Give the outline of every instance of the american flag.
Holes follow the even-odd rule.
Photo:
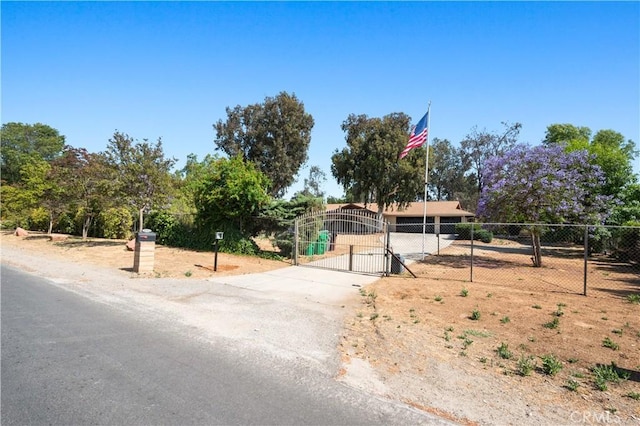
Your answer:
[[[408,143],[401,153],[399,158],[401,159],[405,157],[409,152],[412,149],[420,147],[426,142],[428,134],[428,118],[429,112],[427,112],[412,130]]]

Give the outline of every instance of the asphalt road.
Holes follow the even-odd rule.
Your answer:
[[[116,425],[199,424],[203,425],[288,424],[350,425],[361,424],[450,424],[444,421],[401,404],[397,404],[353,389],[301,364],[291,363],[258,351],[238,351],[233,340],[221,338],[213,342],[195,339],[187,327],[170,321],[146,321],[124,311],[65,290],[44,279],[29,275],[3,264],[1,271],[1,334],[2,354],[1,377],[1,424],[6,425],[30,425],[53,424],[68,425],[103,424]]]

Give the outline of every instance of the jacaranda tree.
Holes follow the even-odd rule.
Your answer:
[[[498,222],[546,224],[575,223],[602,224],[606,218],[611,197],[602,195],[601,188],[604,183],[603,173],[598,166],[589,161],[589,153],[585,150],[566,152],[564,144],[531,147],[524,145],[518,145],[501,155],[488,159],[485,165],[484,187],[479,202],[477,214],[480,218]],[[532,238],[534,267],[542,266],[540,244],[541,226],[532,226],[530,230]]]

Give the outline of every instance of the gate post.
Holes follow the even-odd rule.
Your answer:
[[[299,220],[295,218],[294,225],[294,234],[293,255],[293,264],[297,266],[298,264],[298,256],[299,248],[298,244],[299,230]]]
[[[385,276],[389,276],[390,274],[391,259],[389,255],[391,251],[390,242],[390,227],[388,222],[384,222],[383,226],[386,228],[385,237],[386,239],[385,244],[385,248],[384,259],[385,265],[384,272]]]

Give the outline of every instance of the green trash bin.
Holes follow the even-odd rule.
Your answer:
[[[321,230],[319,234],[317,245],[317,249],[316,253],[321,255],[325,253],[328,247],[330,236],[329,231],[325,230]]]
[[[315,243],[310,243],[312,244],[309,244],[306,250],[306,255],[309,256],[313,256],[314,254],[314,247]]]

